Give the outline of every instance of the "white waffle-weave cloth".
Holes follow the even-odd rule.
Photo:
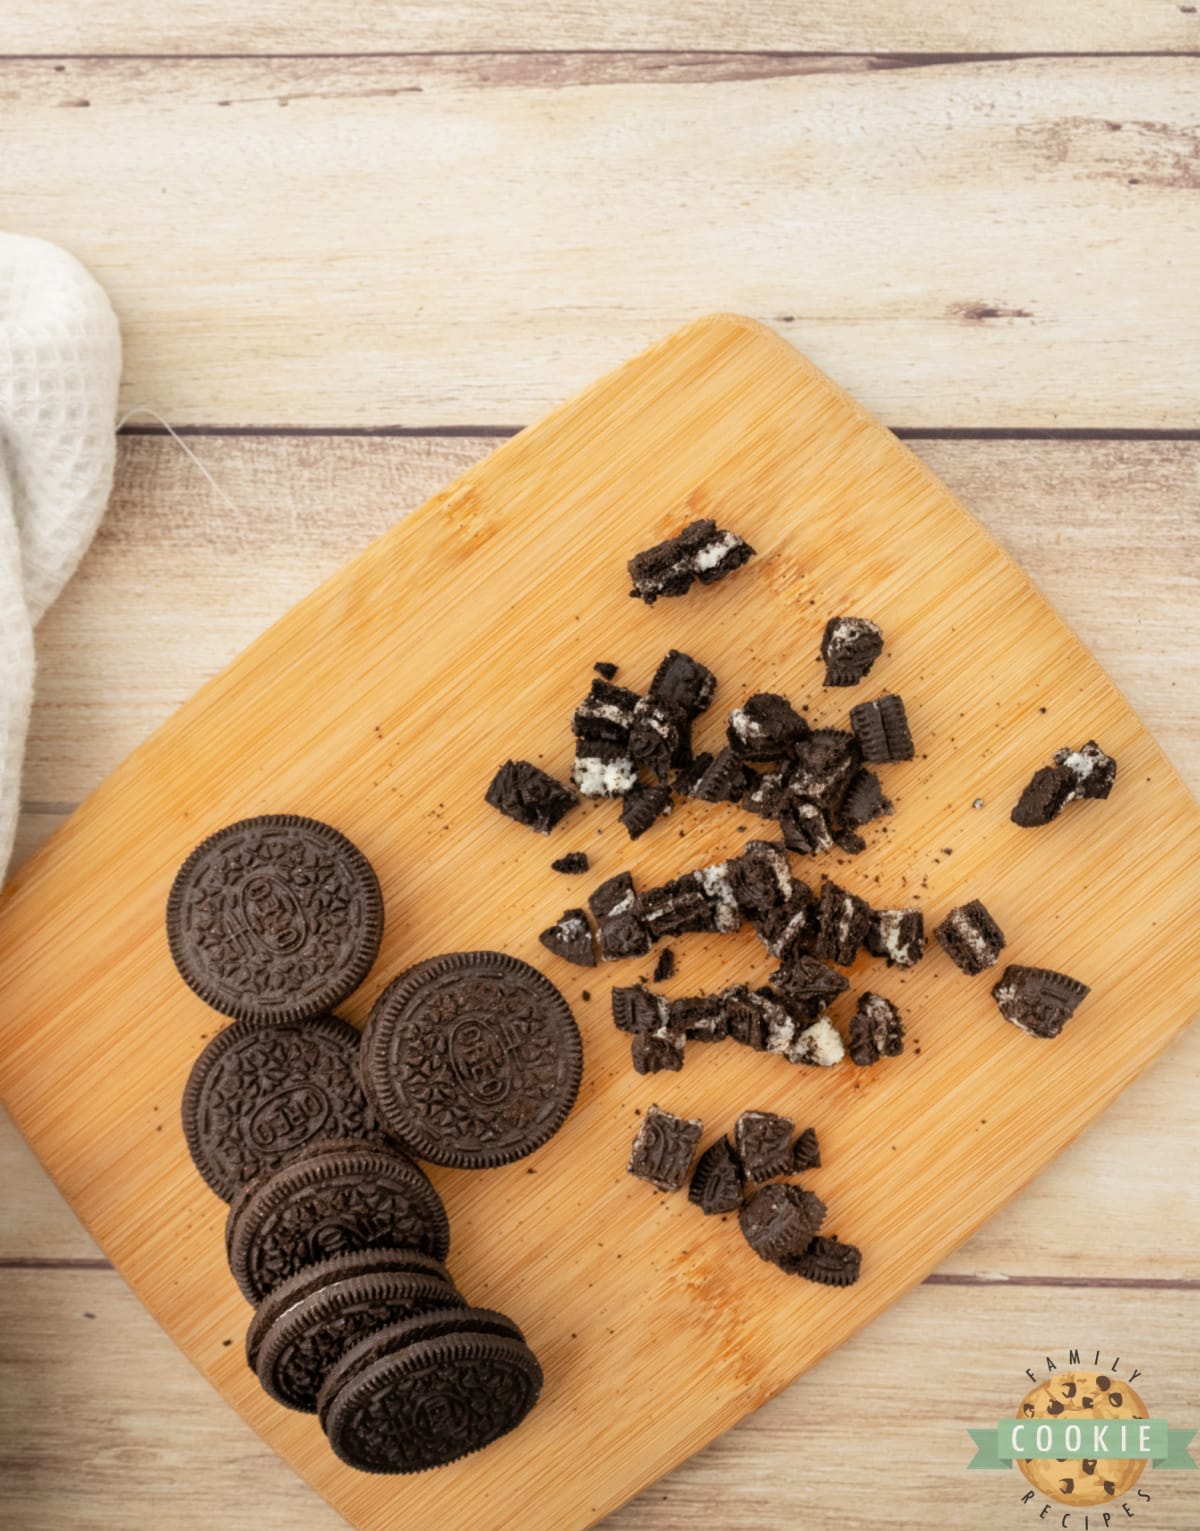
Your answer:
[[[115,426],[121,349],[118,325],[105,291],[72,255],[47,241],[0,232],[0,872],[7,865],[19,809],[22,763],[34,686],[35,628],[76,567],[99,522],[111,490],[115,452]]]

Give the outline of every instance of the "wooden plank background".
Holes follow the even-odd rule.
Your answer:
[[[129,350],[124,405],[147,404],[181,427],[237,509],[229,508],[162,434],[123,437],[116,497],[94,549],[39,635],[41,664],[18,855],[26,853],[157,722],[321,577],[518,424],[694,313],[736,307],[775,325],[896,426],[1028,569],[1129,695],[1194,789],[1200,789],[1200,438],[1196,415],[1200,154],[1197,8],[1158,0],[989,0],[737,5],[554,3],[532,16],[483,0],[370,7],[95,0],[87,6],[9,0],[0,34],[0,138],[6,227],[59,239],[87,259],[117,301]],[[680,1531],[701,1515],[726,1528],[990,1527],[1023,1523],[1009,1476],[964,1473],[966,1429],[1019,1397],[1023,1369],[1048,1347],[1102,1345],[1135,1353],[1156,1408],[1182,1415],[1200,1394],[1196,1309],[1200,1199],[1195,1175],[1200,1037],[1194,1028],[1041,1178],[882,1321],[608,1523],[625,1531]],[[32,1531],[160,1525],[316,1531],[339,1523],[195,1377],[116,1278],[6,1122],[0,1131],[0,1522]],[[1164,1478],[1148,1525],[1195,1528],[1196,1487]],[[865,1428],[888,1448],[863,1455]]]

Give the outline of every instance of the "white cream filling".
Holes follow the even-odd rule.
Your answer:
[[[576,709],[576,719],[589,720],[604,720],[623,727],[628,727],[631,716],[630,711],[612,703],[604,703],[584,702]]]
[[[697,571],[705,572],[717,566],[726,554],[737,546],[738,540],[732,533],[726,532],[719,537],[698,550],[693,556],[693,564]]]
[[[839,1033],[827,1017],[821,1017],[818,1021],[801,1031],[787,1055],[789,1062],[825,1067],[833,1066],[845,1057],[845,1048]]]
[[[631,759],[623,758],[607,761],[598,757],[577,756],[572,769],[572,778],[582,795],[590,797],[618,796],[630,791],[637,782],[636,769]]]
[[[901,910],[882,910],[877,913],[876,922],[880,940],[886,956],[899,966],[909,965],[910,949],[909,945],[901,939],[901,924],[905,911]]]
[[[727,933],[740,929],[741,915],[728,875],[728,863],[724,862],[699,869],[697,873],[705,895],[716,904],[715,914],[718,932]]]
[[[768,1024],[766,1050],[772,1053],[786,1056],[794,1041],[797,1024],[789,1017],[783,1016],[778,1019],[772,1019]]]

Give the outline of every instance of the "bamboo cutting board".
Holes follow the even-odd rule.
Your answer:
[[[687,327],[507,444],[395,528],[278,622],[117,770],[6,888],[0,913],[0,1088],[17,1121],[77,1211],[159,1321],[250,1423],[356,1526],[573,1528],[591,1523],[793,1379],[919,1279],[1068,1142],[1187,1023],[1200,995],[1200,811],[1113,685],[990,538],[906,449],[781,340],[747,320],[720,316]],[[470,1300],[512,1313],[543,1360],[547,1390],[525,1426],[484,1453],[418,1480],[359,1477],[333,1460],[312,1417],[288,1414],[260,1393],[240,1354],[249,1314],[223,1264],[223,1207],[192,1171],[178,1124],[179,1095],[196,1052],[222,1023],[175,976],[161,923],[174,870],[199,838],[237,817],[268,811],[310,813],[347,831],[379,870],[389,920],[378,964],[344,1012],[361,1023],[382,986],[411,961],[449,949],[497,946],[541,966],[569,996],[584,1033],[587,1066],[579,1102],[564,1129],[531,1159],[481,1174],[432,1170],[452,1220],[451,1270]],[[511,754],[569,772],[569,715],[599,659],[620,663],[620,682],[642,688],[670,646],[686,648],[718,672],[718,697],[696,731],[703,747],[750,690],[785,690],[819,723],[842,725],[852,702],[894,688],[906,698],[919,758],[882,770],[896,816],[867,828],[868,852],[816,864],[879,906],[919,901],[932,924],[951,905],[982,896],[1009,937],[1005,960],[1063,968],[1094,990],[1059,1041],[1040,1044],[1002,1023],[988,993],[995,974],[967,980],[936,948],[908,975],[864,958],[850,977],[897,1000],[909,1024],[908,1051],[871,1069],[803,1070],[729,1044],[691,1048],[683,1074],[638,1078],[608,1017],[608,989],[649,971],[645,960],[586,972],[555,961],[535,935],[603,878],[625,867],[646,883],[725,857],[767,826],[734,808],[688,803],[630,846],[611,803],[579,808],[546,840],[500,817],[482,803],[493,769]],[[729,1219],[706,1219],[681,1196],[662,1197],[623,1173],[638,1114],[651,1102],[704,1119],[706,1144],[748,1107],[780,1110],[819,1130],[825,1165],[804,1178],[830,1205],[829,1230],[864,1247],[864,1279],[845,1293],[792,1280],[755,1260]],[[627,555],[705,513],[749,537],[760,557],[722,584],[649,609],[627,598]],[[1057,746],[1096,737],[1121,763],[1111,800],[1075,806],[1042,831],[1018,831],[1007,819],[1019,788]],[[677,939],[676,995],[764,979],[774,964],[748,932]],[[864,688],[823,691],[816,648],[827,615],[871,615],[889,642]],[[550,873],[551,858],[583,847],[593,862],[582,880]]]

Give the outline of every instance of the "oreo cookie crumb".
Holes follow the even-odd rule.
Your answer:
[[[572,718],[572,731],[577,740],[587,744],[604,743],[628,746],[639,696],[636,692],[602,679],[592,681],[588,694],[577,707]],[[577,749],[578,754],[589,753],[584,749]]]
[[[670,1001],[670,1023],[676,1030],[682,1030],[688,1041],[711,1042],[724,1040],[728,1034],[728,1022],[722,997],[718,995],[683,997]]]
[[[654,982],[659,983],[668,981],[674,976],[676,967],[675,955],[673,949],[665,948],[659,955],[652,976]]]
[[[701,755],[677,782],[679,790],[693,799],[709,802],[740,802],[747,791],[753,775],[730,747],[725,745],[715,756]]]
[[[736,1211],[742,1206],[744,1177],[736,1153],[725,1136],[713,1143],[700,1157],[693,1173],[688,1195],[689,1201],[700,1208],[705,1215],[711,1216]]]
[[[785,902],[791,896],[793,881],[784,845],[773,842],[755,840],[746,842],[740,855],[727,863],[728,879],[735,900],[743,915],[752,920],[765,915]]]
[[[718,929],[716,908],[706,892],[698,872],[690,872],[659,886],[644,890],[637,898],[636,914],[653,941],[669,936],[692,932],[712,932]]]
[[[873,956],[886,959],[888,966],[912,967],[920,960],[924,952],[924,919],[920,908],[872,910],[866,938],[867,949]]]
[[[951,910],[935,931],[935,935],[954,963],[969,976],[974,976],[995,964],[1006,943],[1004,934],[981,901],[972,899],[968,904]]]
[[[692,720],[709,707],[716,688],[716,677],[709,669],[682,651],[670,650],[661,662],[650,685],[648,694],[657,700],[681,709]]]
[[[898,695],[889,694],[870,702],[860,703],[850,710],[851,727],[859,742],[864,760],[871,763],[886,763],[914,759],[915,751],[903,701]]]
[[[865,901],[827,879],[822,887],[818,908],[818,932],[812,953],[823,960],[836,963],[840,966],[851,966],[866,937],[870,923],[870,909]]]
[[[623,796],[633,790],[638,781],[636,768],[626,745],[602,740],[579,740],[572,768],[572,780],[581,795],[590,798]]]
[[[861,750],[857,738],[852,732],[830,729],[816,730],[796,746],[794,763],[790,769],[787,780],[792,797],[814,803],[830,816],[837,813],[851,783],[857,774],[862,762]]]
[[[790,1010],[801,1019],[814,1020],[841,994],[849,989],[849,979],[813,956],[799,955],[788,960],[770,976],[771,984],[783,997]]]
[[[833,847],[835,839],[825,814],[814,802],[799,801],[779,814],[779,824],[785,846],[797,854],[808,855],[824,853]],[[864,843],[859,840],[859,849],[865,848]]]
[[[761,1187],[742,1208],[739,1214],[739,1226],[748,1244],[762,1260],[778,1264],[790,1256],[799,1255],[810,1245],[826,1215],[825,1204],[812,1193],[791,1184],[776,1182]]]
[[[831,1067],[842,1061],[845,1056],[845,1046],[839,1033],[827,1016],[821,1016],[813,1023],[797,1033],[786,1055],[791,1064],[818,1067]]]
[[[672,766],[683,766],[690,756],[690,719],[678,706],[653,697],[643,697],[636,704],[629,739],[629,752],[634,761],[652,771],[661,784],[668,780]]]
[[[570,853],[551,862],[551,870],[562,874],[575,875],[583,873],[589,870],[589,859],[586,853],[581,851]]]
[[[863,680],[883,649],[883,635],[878,626],[868,619],[851,617],[835,617],[828,620],[821,642],[820,655],[826,666],[824,681],[825,686],[851,686]]]
[[[615,663],[607,662],[596,662],[593,667],[596,672],[605,680],[612,681],[618,672],[618,667]]]
[[[500,768],[486,792],[485,801],[507,817],[542,834],[548,834],[577,801],[574,794],[538,767],[527,761],[509,760]]]
[[[576,908],[567,910],[555,924],[540,933],[539,940],[544,947],[553,954],[576,965],[591,967],[597,965],[591,930],[585,909]]]
[[[684,595],[697,580],[703,584],[714,583],[743,566],[754,554],[754,549],[736,534],[719,529],[712,519],[701,519],[691,523],[676,536],[634,555],[627,565],[632,584],[630,595],[652,606],[658,598]]]
[[[1053,757],[1055,765],[1067,771],[1074,778],[1070,800],[1105,799],[1110,795],[1117,774],[1117,762],[1101,749],[1094,740],[1090,740],[1076,751],[1065,747],[1056,751]]]
[[[1009,815],[1012,822],[1020,827],[1040,827],[1053,821],[1074,793],[1076,777],[1068,770],[1058,765],[1043,767],[1036,771]]]
[[[661,817],[670,814],[672,807],[671,791],[667,786],[649,785],[638,782],[624,796],[619,820],[627,831],[630,840],[637,840]]]
[[[792,1158],[792,1172],[801,1172],[821,1167],[821,1159],[818,1138],[815,1129],[810,1127],[806,1129],[796,1137],[793,1147]]]
[[[1004,1018],[1031,1036],[1046,1039],[1057,1037],[1078,1006],[1090,991],[1089,987],[1066,975],[1052,970],[1010,964],[991,992]]]
[[[755,930],[769,954],[786,962],[812,952],[819,933],[818,911],[809,886],[795,878],[790,893],[783,903],[774,906],[754,921]]]
[[[627,1169],[629,1174],[644,1180],[665,1192],[677,1191],[683,1186],[702,1131],[702,1122],[698,1119],[683,1119],[655,1105],[650,1106],[634,1139]]]
[[[635,1071],[641,1075],[663,1071],[680,1071],[683,1066],[686,1041],[683,1033],[676,1031],[668,1025],[652,1032],[640,1032],[634,1035],[631,1042],[631,1058]]]
[[[642,984],[625,987],[614,987],[611,994],[612,1017],[615,1027],[619,1030],[634,1034],[651,1032],[673,1023],[667,1006],[667,1002],[652,993]]]
[[[792,1136],[795,1123],[790,1119],[771,1112],[744,1111],[737,1120],[734,1130],[734,1147],[747,1179],[761,1183],[792,1170]]]
[[[785,696],[769,693],[756,693],[729,715],[727,735],[729,745],[741,758],[754,761],[780,761],[788,758],[797,743],[810,734],[809,724],[795,710]]]
[[[904,1030],[900,1015],[895,1006],[883,996],[868,991],[861,996],[857,1010],[850,1023],[849,1034],[849,1051],[852,1062],[858,1066],[869,1066],[886,1056],[898,1056],[903,1052]]]
[[[861,1270],[861,1251],[855,1246],[832,1238],[817,1236],[801,1254],[785,1257],[778,1262],[785,1272],[828,1286],[849,1287],[858,1281]]]

